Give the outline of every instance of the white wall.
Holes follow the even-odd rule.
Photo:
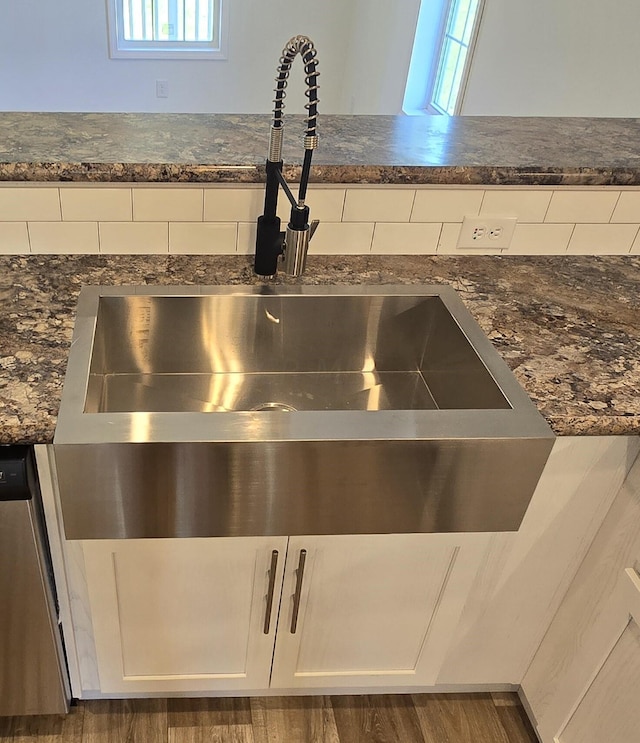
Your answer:
[[[266,113],[271,110],[273,80],[280,52],[287,39],[298,32],[310,35],[320,52],[320,113],[400,113],[420,0],[238,0],[226,0],[231,3],[229,60],[221,61],[110,60],[108,54],[105,0],[22,0],[5,3],[0,28],[0,110]],[[488,0],[462,113],[470,115],[531,115],[640,116],[640,88],[635,81],[640,35],[640,0]],[[292,73],[287,112],[302,112],[302,67],[298,59]],[[169,80],[169,99],[156,98],[155,81]],[[421,0],[435,7],[441,0]]]
[[[111,60],[108,55],[105,0],[65,0],[59,3],[39,0],[3,3],[3,17],[0,26],[0,67],[3,71],[0,92],[0,110],[175,112],[267,112],[271,110],[272,91],[278,59],[285,42],[294,34],[305,33],[313,39],[319,51],[322,110],[333,111],[339,109],[344,77],[340,69],[352,29],[355,6],[342,0],[302,3],[295,0],[231,0],[229,58],[223,61]],[[291,95],[287,100],[287,111],[302,112],[304,103],[302,66],[297,59],[291,78]],[[157,79],[169,81],[169,99],[157,99],[155,85]]]
[[[462,113],[468,115],[619,116],[640,117],[640,87],[637,83],[638,55],[640,47],[640,3],[636,0],[487,0]]]
[[[354,10],[354,23],[344,63],[343,102],[339,112],[365,114],[397,114],[401,112],[416,27],[421,0],[401,0],[391,3],[387,0],[344,0],[347,5],[351,4]]]
[[[109,59],[105,0],[67,0],[57,3],[41,0],[23,0],[4,4],[0,31],[0,68],[4,71],[0,93],[0,111],[101,111],[267,113],[271,110],[276,66],[283,46],[290,37],[300,33],[310,35],[319,51],[320,113],[399,113],[420,0],[400,0],[389,20],[389,0],[230,0],[229,58],[224,61],[117,60]],[[302,64],[296,59],[288,90],[287,111],[301,113],[305,102]],[[162,99],[155,97],[158,78],[169,82],[169,98]]]

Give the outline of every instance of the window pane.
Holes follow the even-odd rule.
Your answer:
[[[211,3],[204,0],[201,0],[197,5],[197,9],[199,6],[199,12],[197,16],[198,25],[197,26],[197,41],[212,41],[214,37],[213,14],[213,7]]]
[[[460,45],[450,39],[446,39],[439,77],[437,83],[434,99],[434,103],[441,108],[449,113],[451,93],[451,88],[454,78],[457,66],[460,49]]]
[[[184,31],[184,36],[185,40],[192,41],[198,40],[197,33],[197,6],[199,5],[198,0],[194,0],[193,2],[184,2],[183,5]]]
[[[152,0],[124,0],[122,5],[123,11],[123,18],[124,38],[127,40],[149,40],[153,38],[153,15]]]
[[[478,0],[471,0],[468,13],[465,27],[464,32],[462,37],[462,41],[466,47],[470,44],[473,28],[474,22],[477,11],[478,4]]]
[[[455,107],[461,83],[464,69],[464,65],[467,51],[467,47],[460,47],[457,63],[453,79],[451,85],[447,111],[450,115],[454,115]]]
[[[122,0],[123,24],[123,33],[125,41],[189,41],[210,42],[214,41],[214,28],[213,21],[215,0]]]
[[[471,0],[457,0],[453,5],[447,31],[453,37],[461,40],[463,37],[469,11]]]
[[[433,91],[431,98],[431,104],[441,111],[450,115],[455,113],[457,100],[464,76],[468,48],[472,40],[472,34],[476,17],[481,0],[451,0]]]

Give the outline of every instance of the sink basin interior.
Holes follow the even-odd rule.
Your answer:
[[[100,296],[84,408],[84,413],[151,412],[182,412],[363,410],[510,409],[510,403],[440,296],[327,296],[251,294],[245,295],[156,296],[152,295]]]

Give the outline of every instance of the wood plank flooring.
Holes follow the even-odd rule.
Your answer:
[[[536,743],[537,739],[516,694],[445,694],[287,697],[113,700],[80,702],[67,717],[52,716],[0,718],[0,742],[27,743]]]

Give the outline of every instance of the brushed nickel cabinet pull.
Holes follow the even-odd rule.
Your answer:
[[[266,609],[264,623],[264,634],[269,634],[270,630],[270,622],[271,618],[274,595],[276,576],[276,571],[279,554],[277,550],[272,550],[271,563],[269,571],[269,580],[267,598]]]
[[[294,635],[296,633],[301,596],[303,577],[307,551],[302,549],[299,556],[299,561],[297,570],[296,583],[294,595],[293,610],[290,632]]]

